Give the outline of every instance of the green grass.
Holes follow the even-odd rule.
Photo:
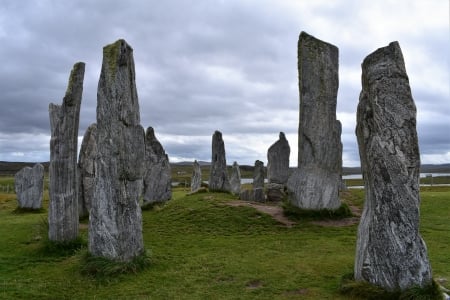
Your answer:
[[[222,193],[202,193],[186,196],[186,190],[176,189],[173,193],[173,199],[162,206],[143,212],[143,229],[145,248],[152,252],[150,267],[142,268],[135,266],[135,272],[109,276],[107,281],[86,274],[86,248],[62,255],[50,255],[41,251],[44,241],[41,222],[47,217],[46,212],[14,214],[17,203],[14,194],[0,194],[0,299],[216,299],[348,299],[348,296],[340,294],[339,289],[342,276],[353,271],[357,225],[342,227],[322,227],[311,223],[306,219],[300,219],[296,225],[290,228],[284,227],[269,216],[249,207],[233,207],[226,204],[236,198],[231,195]],[[435,278],[450,280],[449,260],[450,230],[448,223],[450,212],[450,187],[424,189],[422,193],[421,224],[422,235],[427,244],[430,258]],[[360,190],[352,190],[343,194],[345,203],[362,207],[364,193]],[[106,264],[105,273],[121,268]],[[82,238],[86,240],[87,230],[85,225],[80,230]],[[44,197],[44,208],[49,204],[47,192]],[[93,269],[101,270],[102,262]]]

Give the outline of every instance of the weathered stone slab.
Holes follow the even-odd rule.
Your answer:
[[[84,63],[80,62],[75,64],[71,72],[67,89],[62,105],[56,105],[52,103],[49,106],[49,110],[51,130],[50,153],[49,178],[49,209],[48,213],[49,233],[48,231],[49,240],[61,242],[73,240],[77,238],[78,234],[79,218],[78,211],[78,185],[77,162],[79,118],[82,96],[85,67]]]
[[[365,184],[365,203],[359,227],[356,251],[355,272],[356,280],[366,281],[388,290],[403,290],[416,286],[423,286],[431,283],[432,277],[426,246],[419,233],[419,206],[420,202],[419,185],[420,160],[416,127],[416,109],[412,96],[401,50],[398,42],[394,42],[385,47],[377,50],[365,58],[362,64],[362,89],[358,105],[356,134],[358,141],[361,163]]]
[[[158,202],[165,202],[171,199],[172,195],[171,182],[172,182],[171,175],[171,169],[168,156],[163,147],[156,137],[152,127],[148,127],[146,132],[145,141],[145,163],[144,186],[144,192],[143,201],[144,206]]]
[[[89,126],[86,131],[83,138],[80,150],[78,162],[79,186],[79,201],[78,205],[79,211],[79,217],[84,217],[88,215],[94,195],[95,177],[95,159],[97,154],[96,135],[97,127],[95,123]]]
[[[92,255],[120,261],[129,261],[144,252],[142,232],[142,218],[139,200],[142,191],[145,153],[144,130],[140,124],[140,118],[138,98],[135,82],[135,72],[133,54],[133,49],[123,40],[119,40],[103,48],[103,59],[97,94],[97,132],[96,141],[97,147],[96,172],[94,194],[94,198],[91,204],[89,223],[89,235],[88,250]]]
[[[43,165],[38,163],[33,166],[33,168],[29,167],[25,167],[15,174],[15,190],[17,197],[18,207],[22,208],[37,209],[35,210],[42,208],[42,204],[44,184],[44,169]]]
[[[230,181],[230,185],[231,191],[234,195],[238,195],[240,194],[241,186],[241,176],[239,166],[237,162],[235,161],[233,164],[231,172]]]
[[[286,196],[285,189],[285,185],[276,183],[268,183],[266,186],[267,193],[266,197],[268,202],[269,201],[276,202],[280,202],[284,200]]]
[[[265,201],[264,188],[264,180],[265,176],[264,163],[261,161],[257,160],[256,162],[255,160],[255,167],[254,172],[253,185],[254,201],[260,202],[264,202]]]
[[[227,169],[226,160],[225,147],[224,142],[222,138],[222,133],[216,130],[212,138],[212,149],[211,170],[209,180],[209,191],[222,191],[229,192],[231,189],[228,176]]]
[[[196,159],[193,164],[193,171],[191,181],[191,192],[196,192],[201,188],[202,178],[202,174],[200,164],[199,164]]]
[[[267,155],[268,162],[267,169],[267,174],[268,182],[271,183],[286,184],[289,177],[289,165],[290,147],[284,133],[280,131],[279,136],[279,140],[269,147]]]
[[[290,177],[287,184],[290,200],[293,205],[305,209],[337,209],[341,204],[339,197],[339,189],[341,177],[342,161],[341,127],[340,122],[336,120],[336,109],[338,85],[338,47],[322,41],[302,32],[299,37],[298,52],[299,85],[300,99],[298,167]]]

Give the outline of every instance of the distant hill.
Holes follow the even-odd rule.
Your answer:
[[[37,163],[35,162],[12,162],[0,161],[0,175],[14,175],[23,168],[27,166],[32,167]],[[48,171],[49,162],[42,162],[40,163],[44,166],[45,172],[49,172]]]

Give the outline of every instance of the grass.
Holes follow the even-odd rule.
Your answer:
[[[349,299],[338,291],[342,275],[353,272],[357,225],[342,227],[324,227],[312,224],[308,219],[300,219],[291,229],[283,226],[269,216],[249,207],[233,207],[226,204],[236,199],[232,195],[221,193],[200,193],[186,196],[187,190],[177,189],[173,193],[173,199],[162,206],[143,212],[143,229],[145,248],[151,250],[151,265],[145,268],[131,267],[131,273],[124,274],[122,267],[108,265],[101,271],[101,263],[95,263],[92,273],[104,272],[103,276],[96,276],[84,271],[88,260],[84,249],[61,255],[49,255],[41,251],[44,242],[41,221],[46,218],[46,213],[13,214],[17,204],[14,194],[0,194],[0,299],[214,299]],[[422,191],[421,228],[422,235],[427,244],[434,277],[449,288],[450,271],[448,267],[450,238],[448,219],[450,212],[450,187],[428,188]],[[351,190],[343,194],[345,204],[362,207],[364,194],[362,190]],[[80,231],[83,240],[87,235],[86,226],[81,226]],[[44,194],[44,207],[48,206],[48,193]],[[104,274],[109,280],[102,280]],[[117,274],[110,270],[120,270]]]
[[[327,209],[312,210],[304,209],[297,207],[293,205],[289,202],[284,202],[283,207],[284,215],[290,218],[295,220],[308,219],[333,219],[333,220],[346,218],[348,217],[352,217],[353,215],[349,207],[346,203],[342,203],[340,207],[335,210]]]

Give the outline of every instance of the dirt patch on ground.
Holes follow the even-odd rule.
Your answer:
[[[239,200],[236,201],[228,202],[227,205],[234,206],[234,207],[243,206],[252,207],[261,212],[269,215],[274,219],[289,228],[296,224],[297,223],[290,220],[286,217],[284,216],[282,207],[277,204],[264,204],[252,202],[248,202]]]

